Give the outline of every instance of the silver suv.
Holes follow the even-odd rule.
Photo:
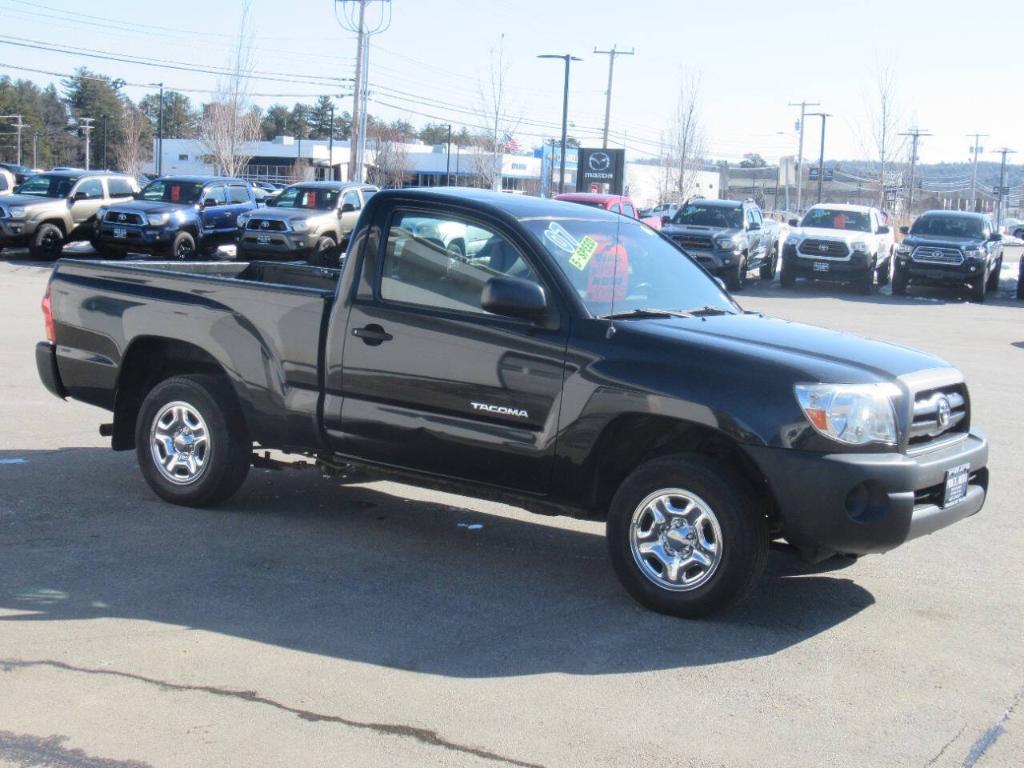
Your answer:
[[[75,170],[48,172],[31,177],[19,186],[13,194],[0,197],[0,250],[5,247],[28,246],[34,258],[56,259],[60,257],[64,245],[71,240],[92,240],[96,212],[102,206],[121,201],[130,200],[140,188],[133,177],[121,174]]]
[[[238,217],[237,250],[236,258],[240,260],[261,259],[305,260],[323,267],[336,264],[360,215],[363,204],[379,189],[373,185],[339,182],[302,182],[288,187],[265,206]]]

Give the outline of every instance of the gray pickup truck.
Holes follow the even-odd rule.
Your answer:
[[[336,265],[340,254],[346,245],[364,204],[379,189],[371,185],[337,182],[302,182],[288,187],[276,197],[269,199],[264,207],[238,217],[237,258],[241,260],[305,260],[320,266]]]
[[[761,280],[771,280],[775,276],[779,259],[779,226],[764,216],[758,206],[750,201],[695,199],[689,201],[677,210],[673,217],[662,217],[662,232],[680,246],[708,271],[722,278],[730,291],[739,291],[745,284],[749,270],[758,269]]]

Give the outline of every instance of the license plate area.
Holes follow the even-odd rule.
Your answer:
[[[113,227],[113,234],[114,238],[123,239],[127,238],[127,229],[124,227]]]
[[[946,471],[945,476],[945,485],[943,506],[946,507],[959,501],[965,497],[967,491],[970,472],[970,464],[966,463],[953,467]]]
[[[813,265],[813,271],[818,272],[828,272],[831,266],[826,262],[815,262]]]

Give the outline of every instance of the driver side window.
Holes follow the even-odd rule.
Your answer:
[[[207,188],[203,196],[204,202],[208,205],[224,205],[226,202],[226,196],[225,189],[223,185],[218,184]]]
[[[98,179],[88,179],[78,185],[74,192],[74,196],[83,196],[84,199],[103,199],[103,190],[101,181]]]
[[[361,206],[358,192],[354,190],[350,190],[344,194],[342,206],[348,205],[352,205],[354,210],[359,210]]]

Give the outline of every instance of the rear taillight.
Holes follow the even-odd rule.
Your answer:
[[[42,313],[43,311],[47,340],[52,343],[55,343],[55,331],[52,311],[50,286],[48,285],[41,303]]]

